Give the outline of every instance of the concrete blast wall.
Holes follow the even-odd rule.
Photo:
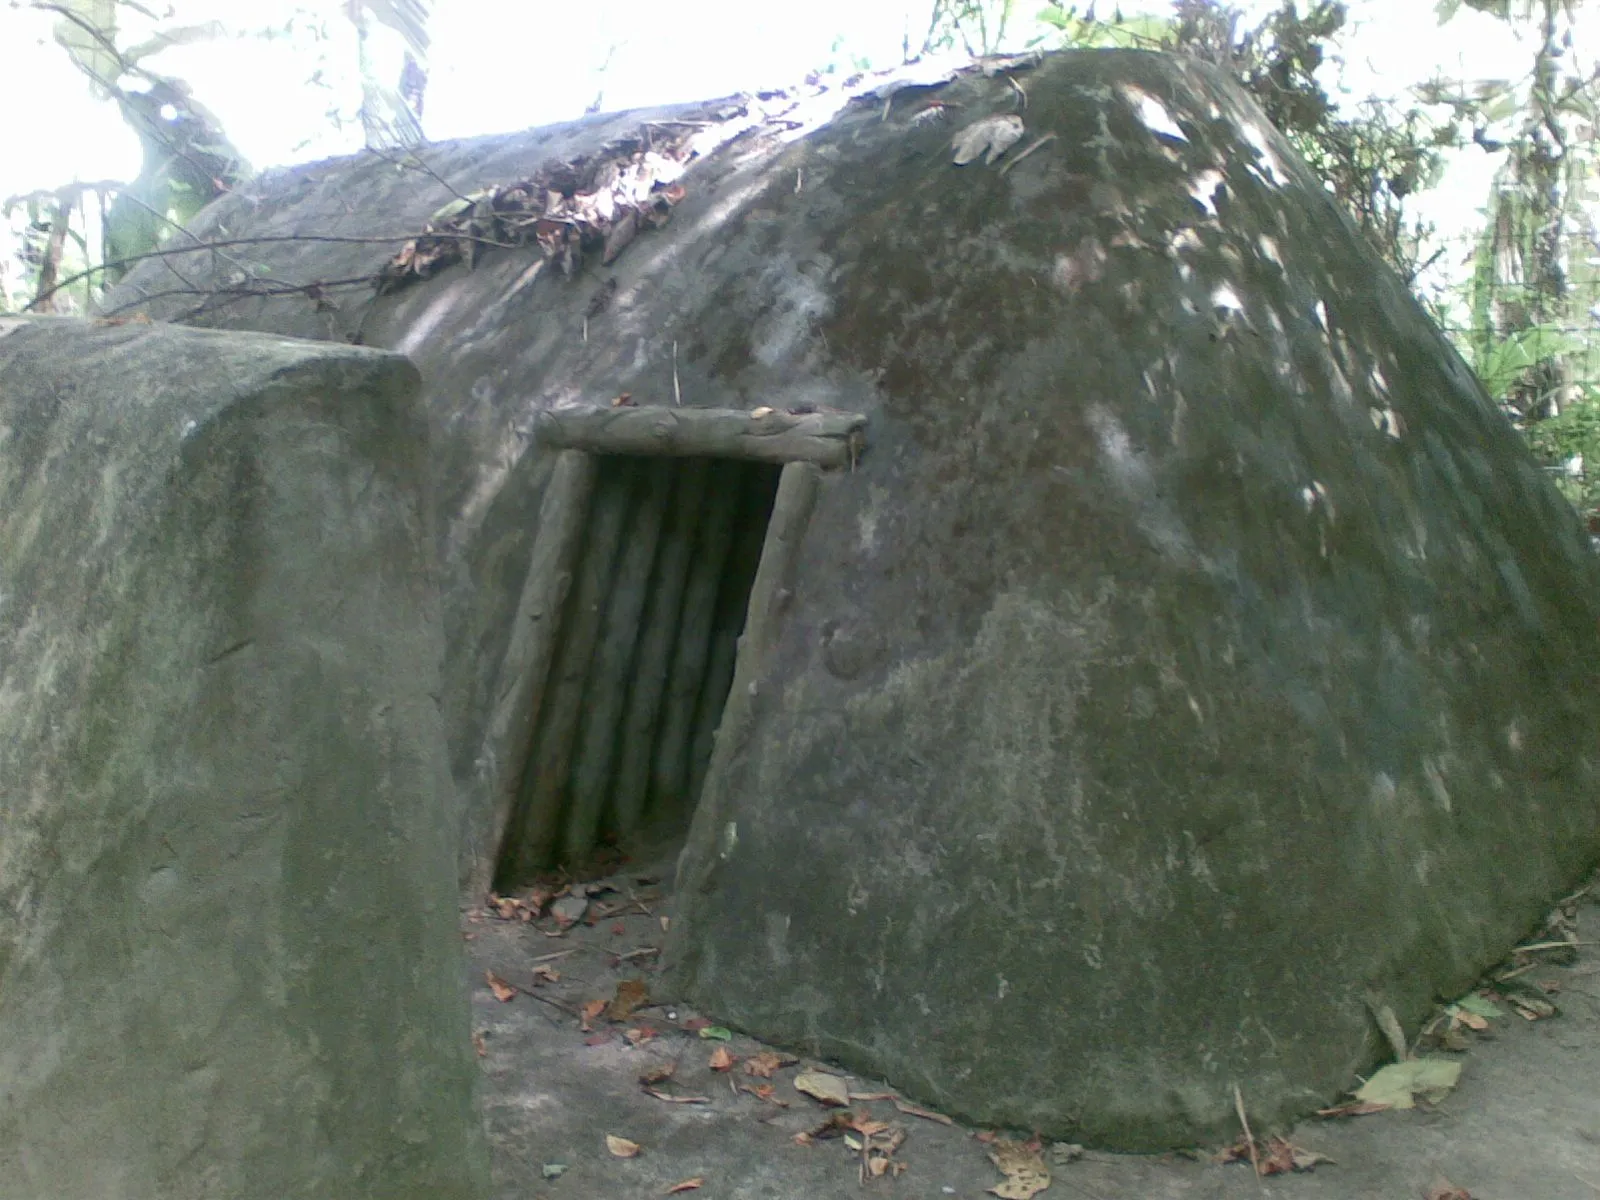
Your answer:
[[[454,835],[436,694],[441,645],[423,484],[427,440],[413,367],[396,355],[244,334],[46,320],[0,324],[0,1200],[465,1200],[485,1194],[486,1177],[455,916]]]

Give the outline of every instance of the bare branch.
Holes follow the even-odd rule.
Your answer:
[[[108,270],[131,266],[141,261],[216,250],[233,246],[290,242],[371,244],[390,244],[428,237],[437,237],[443,240],[462,240],[497,248],[514,249],[516,244],[461,233],[424,231],[381,236],[354,236],[303,234],[291,235],[270,235],[202,241],[195,245],[163,248],[100,263],[59,282],[49,291],[38,296],[23,311],[30,310],[54,292],[82,279]]]

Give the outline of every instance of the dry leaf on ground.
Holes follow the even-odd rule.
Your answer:
[[[673,1195],[698,1189],[704,1184],[704,1177],[691,1177],[673,1185],[665,1191],[663,1195]]]
[[[607,1002],[603,999],[597,999],[588,1002],[580,1008],[581,1028],[586,1031],[591,1030],[591,1022],[607,1008]]]
[[[744,1084],[740,1085],[741,1090],[750,1094],[761,1100],[774,1104],[780,1107],[788,1107],[788,1102],[776,1097],[774,1084],[764,1083],[759,1085]]]
[[[738,1061],[735,1056],[731,1054],[725,1046],[718,1046],[711,1054],[708,1064],[711,1070],[718,1072],[725,1072],[731,1069]]]
[[[605,1138],[606,1147],[609,1153],[618,1158],[631,1158],[640,1154],[641,1146],[637,1143],[623,1137],[608,1134]]]
[[[745,1073],[762,1078],[771,1078],[776,1071],[786,1066],[794,1064],[798,1060],[792,1056],[772,1051],[762,1051],[746,1059],[744,1066]]]
[[[609,1020],[619,1022],[624,1021],[638,1009],[648,1003],[648,990],[644,982],[638,979],[625,979],[617,984],[615,996],[606,1007],[606,1015]]]
[[[835,1111],[820,1125],[808,1131],[802,1131],[793,1135],[791,1140],[800,1145],[808,1145],[815,1141],[836,1138],[846,1135],[852,1126],[853,1118],[848,1111]]]
[[[1048,1169],[1038,1151],[1030,1148],[1025,1144],[1001,1140],[996,1140],[989,1152],[989,1156],[994,1164],[1006,1177],[1005,1181],[986,1190],[1003,1200],[1027,1200],[1050,1187],[1051,1179]]]
[[[495,998],[502,1003],[511,1001],[516,996],[516,989],[498,976],[492,971],[485,971],[486,981]]]
[[[478,1058],[487,1056],[487,1048],[485,1036],[482,1031],[475,1031],[472,1036],[472,1042]]]
[[[1221,1162],[1256,1162],[1259,1175],[1263,1176],[1310,1171],[1318,1164],[1332,1162],[1327,1156],[1294,1145],[1280,1136],[1273,1136],[1255,1144],[1253,1157],[1251,1145],[1243,1138],[1217,1156]]]
[[[840,1077],[817,1071],[806,1071],[797,1075],[793,1083],[796,1089],[826,1105],[843,1107],[849,1104],[849,1094],[846,1082]]]
[[[1441,1175],[1435,1177],[1434,1182],[1423,1192],[1424,1200],[1474,1200],[1466,1189],[1457,1188]]]
[[[1436,1102],[1454,1088],[1459,1079],[1462,1066],[1460,1062],[1437,1058],[1421,1058],[1387,1065],[1375,1073],[1354,1094],[1359,1103],[1383,1105],[1397,1110],[1414,1108],[1416,1097],[1420,1095],[1429,1102]]]

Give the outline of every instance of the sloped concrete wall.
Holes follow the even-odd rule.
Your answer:
[[[868,449],[854,471],[825,472],[784,533],[788,561],[742,671],[683,867],[670,982],[719,1018],[889,1078],[952,1113],[1130,1148],[1190,1142],[1232,1130],[1234,1083],[1263,1125],[1329,1102],[1382,1052],[1369,998],[1414,1028],[1435,998],[1467,988],[1600,853],[1600,591],[1578,523],[1453,351],[1252,104],[1212,71],[1136,53],[1075,53],[875,91],[829,108],[819,96],[604,117],[524,134],[427,148],[428,165],[462,194],[690,123],[705,136],[669,225],[566,278],[533,247],[493,252],[391,295],[337,293],[330,308],[192,273],[215,293],[154,300],[153,313],[401,348],[420,365],[432,424],[447,632],[445,703],[468,862],[487,853],[485,813],[514,770],[489,736],[521,681],[504,671],[553,457],[537,441],[538,412],[575,401],[836,409],[868,415]],[[403,233],[451,199],[444,184],[370,159],[296,169],[217,205],[196,227],[201,236]],[[388,253],[364,243],[274,242],[252,251],[278,280],[338,279],[377,270]],[[979,121],[1022,130],[998,160],[954,163],[953,138]]]
[[[455,915],[454,828],[436,696],[441,645],[424,485],[427,441],[414,368],[397,356],[262,336],[44,320],[0,323],[0,1196],[7,1200],[281,1200],[292,1197],[477,1200],[487,1189]]]

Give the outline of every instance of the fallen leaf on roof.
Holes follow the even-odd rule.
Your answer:
[[[558,982],[560,978],[560,972],[544,963],[533,967],[532,975],[535,983],[545,982],[550,983]]]
[[[795,1057],[772,1051],[762,1051],[746,1059],[743,1070],[749,1075],[764,1078],[771,1078],[776,1071],[798,1061]]]
[[[699,1189],[704,1183],[704,1177],[693,1177],[681,1181],[668,1188],[663,1194],[668,1195],[676,1194]]]
[[[487,1048],[485,1036],[482,1031],[475,1031],[472,1036],[472,1042],[477,1056],[481,1058],[487,1056]]]
[[[485,971],[486,981],[495,999],[503,1003],[511,1001],[516,995],[516,989],[498,976],[492,971]]]
[[[1433,1182],[1423,1193],[1424,1200],[1474,1200],[1466,1189],[1458,1188],[1441,1175],[1437,1175]]]
[[[946,1115],[911,1104],[896,1098],[894,1102],[896,1108],[903,1113],[936,1122],[948,1126],[954,1123],[952,1119]]]
[[[952,141],[953,161],[956,165],[967,165],[982,155],[986,164],[992,164],[1023,136],[1024,128],[1023,120],[1013,113],[981,118],[962,129]]]
[[[599,250],[604,261],[612,261],[643,227],[658,228],[670,219],[671,210],[687,195],[678,178],[697,151],[691,126],[671,134],[660,127],[648,127],[612,140],[594,154],[544,164],[531,178],[485,188],[448,202],[432,214],[422,233],[408,240],[380,270],[373,281],[380,296],[461,261],[471,268],[482,245],[537,248],[546,261],[557,260],[569,276],[580,266],[584,252]]]
[[[624,1034],[625,1039],[636,1047],[659,1036],[658,1031],[651,1027],[645,1026],[627,1029]]]
[[[719,1072],[725,1072],[729,1070],[736,1064],[737,1060],[728,1050],[725,1046],[719,1046],[712,1052],[708,1064],[711,1070]]]
[[[797,1075],[793,1083],[797,1090],[826,1105],[843,1107],[849,1104],[849,1095],[846,1082],[840,1077],[817,1071],[806,1071]]]
[[[1418,1095],[1434,1103],[1455,1087],[1461,1073],[1461,1062],[1429,1057],[1389,1064],[1378,1071],[1353,1093],[1358,1101],[1398,1109],[1411,1109]]]
[[[986,1190],[1004,1200],[1027,1200],[1050,1187],[1051,1177],[1039,1152],[1021,1143],[997,1140],[989,1151],[989,1156],[996,1167],[1006,1178],[1003,1182]]]
[[[636,1157],[641,1151],[640,1144],[619,1136],[608,1134],[605,1138],[606,1147],[609,1153],[618,1158],[629,1158]]]

